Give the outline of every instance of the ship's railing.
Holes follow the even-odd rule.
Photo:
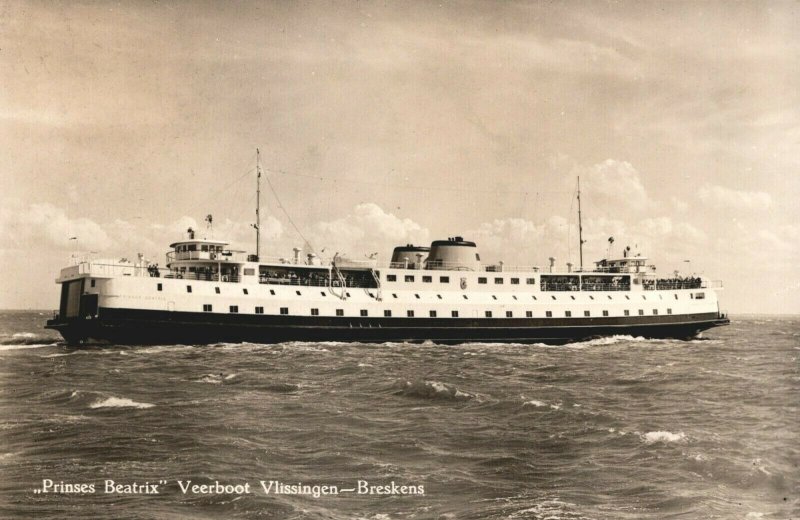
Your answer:
[[[147,266],[130,263],[113,263],[91,262],[81,262],[81,263],[61,269],[61,278],[67,278],[82,275],[88,275],[102,277],[131,276],[149,276]]]
[[[184,272],[164,270],[165,271],[158,270],[149,275],[152,277],[161,277],[169,279],[195,280],[200,281],[210,281],[228,283],[235,283],[241,281],[241,276],[234,274],[221,274],[217,272]]]
[[[724,288],[722,280],[703,280],[701,285],[701,289],[702,288],[721,289]]]
[[[200,260],[224,262],[243,262],[248,260],[248,256],[246,252],[238,251],[225,250],[221,252],[201,251],[184,251],[178,252],[174,251],[170,251],[166,253],[167,262],[194,260]]]
[[[642,285],[644,290],[669,290],[692,289],[704,287],[702,278],[670,278],[666,279],[646,278],[642,280]]]

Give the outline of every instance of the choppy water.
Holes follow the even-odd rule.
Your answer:
[[[657,341],[619,337],[555,347],[539,345],[284,344],[274,345],[238,344],[68,349],[41,328],[45,314],[0,313],[0,514],[4,518],[360,518],[377,519],[478,518],[539,519],[738,518],[761,519],[800,517],[800,402],[800,319],[742,318],[693,342]],[[425,496],[365,496],[342,492],[337,496],[267,495],[257,488],[259,479],[353,488],[359,479],[378,485],[394,483],[424,486]],[[229,484],[251,483],[252,494],[182,494],[176,480]],[[103,479],[125,483],[167,480],[159,495],[105,494]],[[95,494],[35,493],[45,479],[67,483],[95,483]]]

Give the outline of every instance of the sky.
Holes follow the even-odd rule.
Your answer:
[[[724,282],[721,309],[733,313],[800,313],[800,278],[794,273],[800,245],[800,2],[276,2],[46,2],[5,0],[0,3],[0,263],[3,274],[0,308],[56,309],[58,302],[57,272],[76,256],[135,259],[138,252],[163,266],[169,243],[183,238],[188,227],[244,250],[255,250],[256,147],[262,152],[262,256],[289,257],[294,246],[329,257],[336,252],[357,259],[374,253],[388,262],[393,246],[459,235],[477,242],[484,262],[516,265],[578,264],[576,184],[580,176],[585,265],[630,247],[655,263],[660,273],[697,273]],[[213,214],[212,230],[203,220]]]

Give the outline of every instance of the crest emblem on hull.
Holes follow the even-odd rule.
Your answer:
[[[467,288],[467,278],[463,277],[461,277],[460,280],[460,286],[462,290],[468,289]]]

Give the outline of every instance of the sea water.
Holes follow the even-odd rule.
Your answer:
[[[800,363],[800,318],[734,317],[730,326],[711,330],[694,341],[652,340],[620,336],[560,346],[474,343],[461,345],[305,343],[66,347],[58,336],[42,329],[46,312],[4,312],[0,314],[0,518],[108,518],[483,519],[800,518]]]

